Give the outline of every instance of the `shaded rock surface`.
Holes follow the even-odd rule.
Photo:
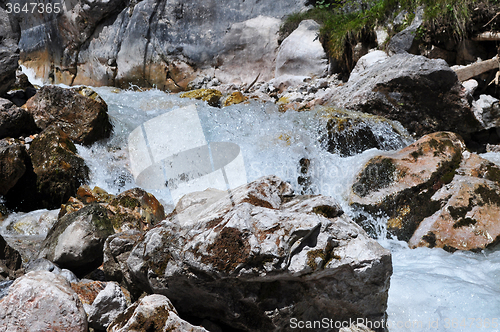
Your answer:
[[[22,271],[20,270],[22,266],[22,259],[20,253],[8,245],[4,238],[0,234],[0,282],[7,278],[13,279],[19,275]]]
[[[22,135],[28,135],[37,132],[38,130],[35,124],[32,116],[29,112],[22,108],[17,107],[11,102],[9,100],[0,98],[0,138],[11,137],[16,138]]]
[[[0,8],[0,96],[4,96],[16,79],[16,71],[18,64],[19,57],[17,43],[20,37],[18,27],[12,15],[7,13],[6,9]]]
[[[99,205],[95,203],[87,206],[75,212],[61,217],[49,232],[42,246],[39,258],[46,258],[62,267],[70,269],[78,275],[83,275],[93,270],[102,264],[104,243],[107,237],[114,233],[112,224],[107,214],[107,210]]]
[[[192,332],[203,332],[208,330],[201,327],[194,326],[180,318],[176,310],[168,298],[162,295],[154,294],[143,298],[138,302],[129,307],[126,312],[116,318],[109,326],[107,332],[120,332],[133,331],[142,332],[153,331]]]
[[[88,328],[87,323],[86,314],[81,303],[76,294],[71,288],[69,283],[65,278],[46,271],[39,271],[35,272],[31,272],[22,277],[17,279],[10,287],[8,295],[0,301],[0,330],[7,331],[62,331],[87,332]]]
[[[440,247],[451,251],[458,250],[479,250],[495,243],[499,237],[500,224],[498,217],[500,203],[497,199],[499,192],[500,168],[494,164],[465,150],[464,144],[460,137],[450,132],[440,132],[425,136],[411,145],[399,151],[372,158],[359,173],[353,186],[352,205],[372,215],[384,216],[388,219],[387,228],[389,234],[410,242],[410,246],[419,246]],[[357,221],[369,231],[375,233],[374,225],[361,212]]]
[[[12,142],[3,138],[0,142],[0,196],[5,195],[17,182],[24,174],[26,170],[26,162],[29,157],[24,146],[20,142],[16,141]]]
[[[127,299],[120,287],[116,283],[108,282],[103,290],[99,292],[92,303],[92,305],[88,312],[88,321],[90,326],[96,330],[105,330],[109,326],[111,322],[127,309]]]
[[[42,258],[38,258],[29,262],[25,269],[26,273],[34,271],[47,271],[59,275],[63,277],[71,283],[79,282],[79,280],[74,273],[67,269],[62,269],[52,262],[46,259]]]
[[[61,128],[68,137],[75,143],[88,145],[93,143],[98,140],[109,137],[112,127],[107,112],[107,104],[93,91],[89,88],[85,87],[81,87],[72,89],[66,89],[55,86],[44,86],[26,104],[28,111],[32,114],[36,124],[42,130],[52,125],[56,125]]]
[[[411,133],[419,136],[438,131],[447,130],[455,132],[467,138],[469,134],[480,129],[480,124],[476,119],[465,97],[465,91],[460,84],[456,75],[443,60],[431,60],[424,57],[407,54],[397,54],[384,61],[377,62],[349,81],[342,87],[337,90],[330,101],[336,105],[350,109],[383,116],[389,119],[398,121]]]
[[[260,179],[232,191],[229,197],[225,191],[209,190],[184,196],[168,219],[150,231],[136,244],[127,260],[130,272],[139,287],[147,291],[167,295],[182,315],[205,318],[245,331],[288,330],[290,317],[299,317],[304,320],[325,317],[335,317],[341,320],[357,317],[378,321],[384,317],[390,276],[392,272],[390,253],[368,237],[362,229],[348,218],[331,198],[321,196],[291,197],[291,186],[276,177],[271,176]]]
[[[326,75],[328,68],[327,57],[322,45],[318,39],[320,25],[312,20],[305,20],[300,23],[297,29],[292,32],[281,44],[276,59],[276,65],[275,78],[284,75],[309,76],[316,76],[320,77]]]

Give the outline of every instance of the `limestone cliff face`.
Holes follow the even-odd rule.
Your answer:
[[[17,14],[22,30],[20,44],[22,63],[34,69],[37,75],[52,83],[128,86],[132,84],[144,87],[156,87],[175,91],[184,89],[198,72],[210,69],[211,75],[218,73],[228,81],[242,82],[250,81],[260,72],[263,79],[272,78],[275,55],[278,46],[276,34],[283,16],[304,9],[306,0],[249,0],[245,1],[229,0],[186,1],[176,0],[114,0],[102,1],[80,0],[65,0],[59,14]],[[21,6],[29,0],[21,0]]]

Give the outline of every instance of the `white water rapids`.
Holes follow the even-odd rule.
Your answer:
[[[114,127],[114,133],[110,139],[87,148],[79,146],[79,152],[85,159],[91,170],[91,187],[98,186],[113,194],[135,187],[134,180],[130,172],[127,144],[128,134],[141,124],[175,108],[196,103],[200,119],[206,139],[210,142],[231,142],[239,145],[244,161],[248,182],[261,176],[274,174],[289,182],[300,192],[297,181],[300,158],[308,158],[311,163],[309,174],[313,193],[333,196],[348,213],[353,213],[349,208],[347,200],[354,177],[366,160],[382,152],[372,149],[353,157],[341,158],[322,149],[319,142],[319,125],[323,120],[321,111],[279,113],[276,106],[255,101],[220,109],[207,106],[204,102],[184,99],[155,90],[142,92],[122,91],[115,93],[112,88],[95,88],[107,103]],[[381,236],[380,243],[391,250],[394,270],[391,281],[388,303],[388,315],[389,331],[500,331],[500,250],[491,250],[480,253],[459,252],[452,254],[440,249],[421,248],[412,250],[403,242],[385,239]],[[162,191],[150,191],[167,206],[171,204],[169,194]],[[500,157],[496,154],[488,154],[489,159],[499,161]],[[379,226],[381,235],[385,227]]]

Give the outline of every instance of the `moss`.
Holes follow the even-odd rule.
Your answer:
[[[307,252],[307,264],[311,269],[315,270],[319,268],[323,268],[329,264],[333,259],[339,260],[342,258],[335,254],[333,246],[329,242],[324,249],[320,249],[312,250]],[[322,264],[320,267],[316,262],[316,258],[321,258]]]
[[[433,232],[429,232],[421,238],[429,244],[429,248],[434,248],[436,245],[436,236]]]
[[[327,205],[320,205],[322,206],[317,206],[312,209],[312,212],[323,216],[327,218],[335,218],[343,214],[343,211],[338,209],[335,207]]]
[[[451,216],[454,220],[458,220],[462,218],[464,218],[467,213],[467,212],[471,211],[474,205],[472,198],[469,198],[469,204],[466,206],[462,207],[458,207],[448,206],[447,208]]]
[[[500,169],[495,165],[491,163],[486,166],[486,172],[485,177],[486,179],[497,183],[500,184]]]
[[[492,205],[496,205],[500,207],[500,196],[498,192],[497,191],[486,186],[481,186],[481,185],[476,188],[474,192],[481,198],[482,202],[480,204],[478,201],[478,205],[482,205],[487,204]]]
[[[411,153],[409,154],[414,158],[415,162],[420,156],[424,155],[422,148],[420,148],[416,151],[414,151]]]
[[[467,217],[468,218],[463,218],[458,221],[452,225],[454,229],[468,226],[473,225],[477,223],[477,220]]]
[[[372,159],[369,162],[364,168],[356,183],[353,186],[353,190],[358,196],[363,197],[367,196],[371,192],[384,188],[390,185],[395,180],[396,167],[391,158],[379,156]]]
[[[214,89],[197,89],[199,90],[195,90],[183,93],[179,95],[182,98],[191,98],[200,100],[207,101],[210,106],[217,107],[219,106],[219,101],[222,97],[222,93],[218,90]]]
[[[228,106],[241,103],[247,100],[249,98],[245,96],[239,91],[235,91],[237,92],[233,92],[229,97],[224,100],[223,106]]]
[[[224,227],[212,244],[207,246],[207,250],[211,255],[202,257],[202,262],[211,264],[219,270],[228,273],[233,271],[241,264],[246,262],[250,249],[250,245],[243,235],[238,229],[230,227]]]

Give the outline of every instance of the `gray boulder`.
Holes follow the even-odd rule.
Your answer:
[[[4,8],[0,8],[0,96],[3,96],[9,89],[11,85],[15,83],[16,77],[16,70],[18,67],[18,63],[19,57],[17,43],[19,39],[19,33],[14,19],[11,14],[8,14]]]
[[[98,331],[105,330],[109,326],[111,322],[127,309],[127,300],[120,287],[116,283],[108,282],[103,290],[98,293],[91,306],[88,312],[88,320],[90,327],[91,327]]]
[[[300,23],[297,29],[292,32],[282,43],[279,48],[278,54],[276,58],[276,67],[275,76],[278,77],[284,75],[309,76],[315,76],[320,77],[326,75],[328,68],[328,63],[326,54],[318,38],[320,25],[312,20],[305,20]]]
[[[350,79],[348,83],[336,90],[331,102],[338,106],[382,116],[392,120],[397,120],[411,133],[419,136],[429,133],[444,130],[453,131],[467,138],[469,134],[478,130],[480,126],[472,111],[466,99],[465,91],[458,80],[454,71],[450,69],[444,60],[433,60],[420,56],[408,54],[398,54],[385,61],[377,62],[363,71],[354,79]]]
[[[68,282],[73,283],[79,282],[79,280],[74,273],[67,269],[62,269],[52,262],[46,259],[42,258],[38,258],[29,262],[25,269],[26,273],[34,271],[46,271],[51,272],[55,274],[63,276]]]
[[[104,243],[107,237],[115,232],[108,216],[108,211],[103,207],[95,203],[87,206],[73,213],[68,214],[58,220],[57,222],[49,232],[42,246],[39,258],[45,258],[57,264],[61,267],[70,269],[78,275],[83,275],[93,270],[102,264]]]
[[[28,135],[37,132],[37,128],[35,124],[34,120],[32,116],[29,112],[22,108],[16,107],[13,103],[6,99],[0,98],[0,138],[11,137],[18,137],[22,135]]]
[[[482,94],[479,99],[472,102],[472,109],[476,118],[481,124],[484,129],[489,129],[497,127],[500,127],[500,105],[499,100],[491,96]]]
[[[415,17],[411,25],[406,28],[395,35],[391,38],[387,46],[388,53],[391,54],[404,53],[408,52],[409,53],[418,54],[418,43],[416,39],[418,30],[423,22],[423,16],[424,12],[423,7],[418,7]]]
[[[213,189],[184,196],[176,206],[175,213],[158,227],[150,230],[134,248],[127,261],[130,271],[138,286],[149,292],[164,294],[174,302],[179,313],[200,319],[207,318],[244,331],[286,331],[290,329],[290,319],[315,320],[325,317],[334,317],[339,320],[363,317],[371,321],[381,321],[385,315],[389,279],[392,272],[390,253],[373,240],[356,224],[350,220],[332,198],[321,196],[291,197],[291,186],[273,175],[237,188],[230,193]]]
[[[168,298],[162,295],[154,294],[143,298],[138,302],[129,307],[126,312],[116,318],[109,326],[107,332],[123,332],[134,331],[138,332],[159,331],[186,332],[209,332],[201,327],[194,326],[180,318],[176,310]]]
[[[22,277],[17,279],[10,287],[8,295],[0,301],[0,331],[63,331],[88,332],[86,314],[81,303],[76,294],[71,288],[69,282],[64,278],[55,274],[45,271],[39,271],[35,272],[31,272]]]

